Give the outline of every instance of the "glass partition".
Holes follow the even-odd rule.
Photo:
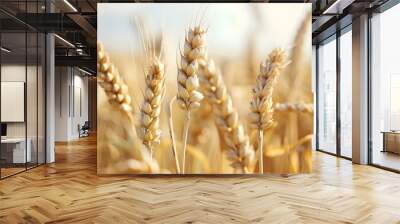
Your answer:
[[[31,156],[31,160],[27,163],[27,167],[29,168],[37,166],[38,162],[38,32],[33,29],[27,29],[27,109],[27,137],[28,147],[27,149],[28,151],[30,146]],[[27,9],[26,9],[28,13],[38,13],[38,5],[36,1],[32,2],[27,2]]]
[[[27,59],[26,36],[26,32],[14,32],[4,33],[4,31],[1,35],[2,54],[1,59],[1,116],[2,134],[1,141],[2,177],[6,177],[25,170],[26,168],[26,162],[31,162],[31,152],[29,146],[29,142],[27,145],[26,104],[26,93],[27,87],[26,83],[27,68],[26,63]]]
[[[400,20],[400,3],[384,12],[373,16],[371,20],[372,38],[372,55],[371,92],[370,105],[371,135],[371,162],[376,165],[400,171],[400,103],[399,99],[400,91],[400,65],[399,61],[400,43],[400,34],[398,30],[398,23]]]
[[[46,154],[45,147],[46,149],[45,140],[45,105],[46,93],[45,89],[46,87],[45,80],[46,82],[45,75],[46,56],[45,47],[46,43],[45,34],[41,33],[38,33],[38,53],[37,76],[37,103],[38,101],[37,110],[37,116],[38,114],[37,121],[37,150],[37,161],[39,165],[45,163],[46,159]]]
[[[318,150],[325,151],[331,153],[336,153],[336,38],[332,36],[331,40],[319,45],[318,50],[318,106],[317,110],[318,116]]]
[[[26,100],[27,108],[26,106],[27,116],[27,141],[28,143],[27,150],[31,152],[30,155],[30,159],[27,164],[27,168],[33,167],[37,165],[38,149],[38,141],[37,137],[38,131],[38,95],[38,86],[37,88],[38,80],[38,65],[37,67],[38,59],[38,50],[37,48],[38,36],[36,32],[29,31],[27,34],[27,96]]]
[[[340,37],[340,145],[340,155],[349,158],[353,157],[352,156],[352,37],[351,26],[347,28],[347,29]]]
[[[46,162],[45,161],[45,60],[46,56],[45,51],[45,35],[29,25],[14,18],[11,14],[6,14],[0,11],[0,45],[1,49],[0,66],[0,96],[0,102],[1,139],[0,150],[0,179],[4,178],[37,166]],[[17,13],[37,13],[43,10],[43,1],[21,1],[17,2],[0,2],[0,6],[9,6],[15,8],[17,5]]]

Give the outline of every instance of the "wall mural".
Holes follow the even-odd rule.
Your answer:
[[[97,48],[98,84],[98,174],[250,174],[275,173],[288,174],[311,171],[312,166],[313,100],[311,73],[311,4],[237,3],[186,4],[172,3],[98,3],[98,44]]]

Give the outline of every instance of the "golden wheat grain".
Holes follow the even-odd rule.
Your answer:
[[[205,88],[206,97],[212,102],[215,115],[215,120],[218,127],[222,130],[225,144],[228,148],[226,151],[227,159],[231,161],[231,165],[236,171],[239,170],[243,173],[247,173],[249,169],[248,168],[254,156],[254,152],[249,143],[249,138],[245,132],[242,124],[239,119],[237,111],[233,107],[232,100],[223,81],[221,74],[215,67],[214,61],[209,60],[202,70],[201,81]]]
[[[165,89],[165,85],[164,64],[157,58],[153,58],[150,63],[150,67],[145,79],[145,84],[146,86],[144,95],[144,99],[140,107],[140,121],[139,136],[142,140],[144,145],[149,149],[150,153],[151,159],[153,155],[153,150],[154,146],[160,143],[161,130],[160,127],[160,117],[162,100],[164,95]]]
[[[99,43],[97,45],[97,69],[99,73],[98,80],[99,85],[103,88],[108,98],[110,103],[116,105],[130,117],[131,117],[131,113],[132,109],[131,104],[131,98],[128,93],[128,88],[118,71],[110,61],[110,58],[104,50],[103,46]]]
[[[198,108],[203,97],[201,93],[198,89],[199,88],[198,69],[199,64],[205,57],[205,41],[204,37],[206,32],[204,29],[199,26],[193,27],[195,28],[190,28],[185,38],[185,40],[183,52],[181,52],[181,61],[177,76],[178,88],[177,101],[180,107],[188,111]]]
[[[251,105],[250,122],[252,127],[258,130],[258,149],[260,157],[259,160],[259,167],[260,173],[263,173],[263,131],[269,128],[273,123],[273,110],[274,110],[272,98],[273,90],[275,84],[278,76],[281,74],[282,69],[286,66],[287,62],[287,57],[285,52],[282,48],[277,48],[272,51],[268,56],[267,60],[260,65],[260,73],[257,77],[256,86],[253,90],[253,96],[252,100],[250,104]]]
[[[251,108],[250,120],[252,127],[261,130],[265,130],[270,127],[273,121],[273,103],[272,99],[273,89],[277,79],[281,72],[287,63],[287,57],[283,49],[278,48],[272,51],[269,55],[266,61],[260,65],[260,73],[257,77],[256,86],[253,90],[253,98],[250,104]]]

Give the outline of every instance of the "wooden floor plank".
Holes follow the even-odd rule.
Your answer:
[[[355,165],[348,161],[317,152],[314,155],[314,172],[310,174],[295,175],[287,178],[278,175],[227,177],[148,177],[118,176],[102,177],[96,175],[96,145],[95,136],[66,144],[56,144],[56,163],[40,167],[0,181],[0,223],[400,223],[400,175],[372,167]]]

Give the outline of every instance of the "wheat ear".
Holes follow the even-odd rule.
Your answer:
[[[116,105],[126,114],[131,122],[133,122],[131,102],[131,98],[128,93],[128,87],[113,64],[110,62],[110,58],[104,50],[104,48],[101,43],[97,43],[97,69],[99,73],[98,80],[99,85],[103,88],[111,104]]]
[[[160,143],[161,130],[160,127],[160,119],[161,105],[163,98],[165,90],[165,83],[164,64],[156,57],[152,57],[148,71],[145,78],[145,86],[144,98],[142,103],[140,107],[140,121],[139,136],[142,140],[143,143],[150,152],[150,158],[153,158],[153,152],[154,146]]]
[[[274,108],[275,111],[280,111],[295,112],[299,112],[312,114],[314,110],[313,108],[313,104],[308,103],[277,103]]]
[[[275,84],[278,76],[280,75],[282,70],[287,64],[287,57],[285,52],[282,48],[277,48],[272,51],[268,56],[267,60],[260,65],[260,72],[258,76],[257,75],[256,85],[253,91],[253,97],[251,103],[250,123],[253,128],[257,129],[258,133],[258,151],[260,155],[259,162],[259,169],[260,173],[263,173],[263,132],[267,129],[272,126],[273,122],[273,112],[274,110],[272,98],[273,90]]]
[[[236,171],[239,170],[243,173],[248,173],[249,171],[248,167],[254,156],[254,152],[249,143],[249,138],[245,132],[242,124],[239,119],[237,111],[233,107],[232,100],[223,81],[221,74],[215,67],[215,63],[210,59],[202,69],[201,82],[204,87],[206,97],[212,101],[216,124],[222,131],[225,142],[228,148],[226,151],[227,159],[231,161],[231,165]]]
[[[178,85],[178,92],[176,100],[181,108],[185,110],[185,117],[183,133],[183,156],[182,173],[185,173],[186,150],[187,146],[187,139],[190,122],[190,111],[199,107],[200,106],[200,102],[203,98],[203,96],[199,90],[198,68],[200,61],[205,58],[205,41],[204,37],[206,32],[203,28],[199,26],[195,26],[194,28],[189,28],[188,34],[186,34],[183,52],[181,52],[181,61],[180,65],[178,69],[177,81]]]

